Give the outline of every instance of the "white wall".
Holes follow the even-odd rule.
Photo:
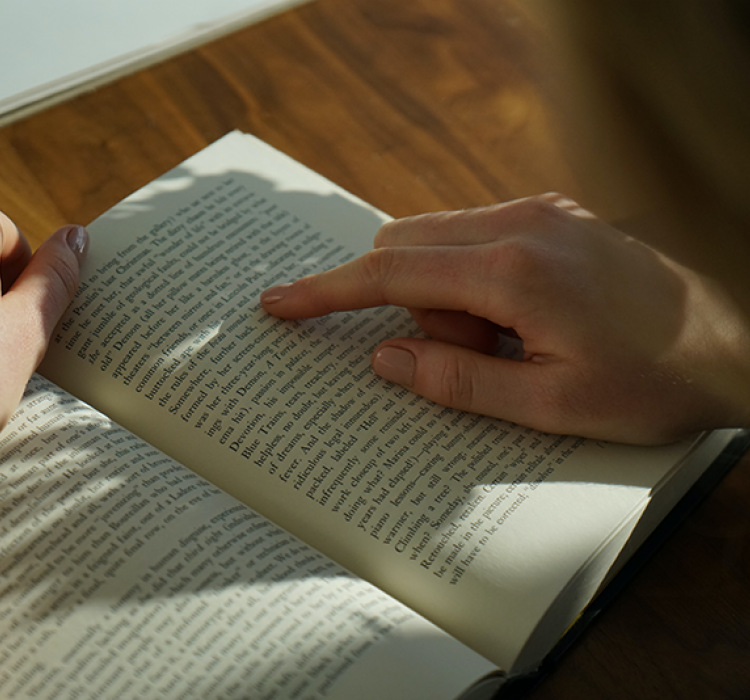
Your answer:
[[[5,121],[79,90],[147,64],[304,0],[0,0],[0,121]]]

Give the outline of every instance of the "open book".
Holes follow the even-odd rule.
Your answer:
[[[78,295],[54,336],[48,356],[0,441],[0,696],[20,698],[410,698],[490,698],[507,678],[535,668],[603,585],[728,443],[730,430],[659,448],[638,448],[552,435],[438,406],[372,374],[369,353],[385,336],[416,332],[403,309],[381,308],[292,323],[267,317],[258,304],[258,292],[267,286],[346,261],[367,250],[385,216],[251,136],[232,133],[118,205],[90,226],[92,242]]]

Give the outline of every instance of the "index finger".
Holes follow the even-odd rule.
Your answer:
[[[389,305],[416,308],[463,311],[488,319],[492,315],[487,304],[487,273],[482,271],[485,264],[492,264],[492,276],[503,278],[502,251],[489,246],[437,246],[433,247],[393,247],[376,249],[340,267],[266,290],[261,296],[261,304],[272,315],[287,319],[320,316],[333,312]],[[495,308],[513,308],[512,289],[503,290],[493,286],[492,301]],[[490,319],[501,324],[502,319]]]

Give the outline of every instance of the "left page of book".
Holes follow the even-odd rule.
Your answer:
[[[348,572],[77,399],[38,376],[31,380],[21,405],[0,439],[0,697],[44,700],[154,698],[233,698],[318,700],[324,698],[458,698],[464,689],[493,669],[490,664],[389,597]]]

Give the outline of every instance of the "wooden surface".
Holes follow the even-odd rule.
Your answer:
[[[551,189],[571,189],[571,176],[553,141],[532,74],[536,46],[527,39],[529,20],[510,6],[491,0],[419,0],[322,0],[280,16],[0,130],[0,200],[6,212],[36,241],[60,224],[72,221],[86,223],[127,195],[233,128],[251,132],[394,216],[439,209],[474,206]]]
[[[60,224],[86,222],[231,129],[251,132],[394,216],[441,209],[471,207],[549,190],[560,190],[597,209],[578,188],[543,93],[550,73],[539,66],[545,44],[518,0],[318,0],[14,124],[0,130],[0,207],[18,223],[35,245]],[[709,497],[566,656],[555,673],[530,695],[536,700],[584,698],[749,698],[750,690],[750,465],[746,459]]]

